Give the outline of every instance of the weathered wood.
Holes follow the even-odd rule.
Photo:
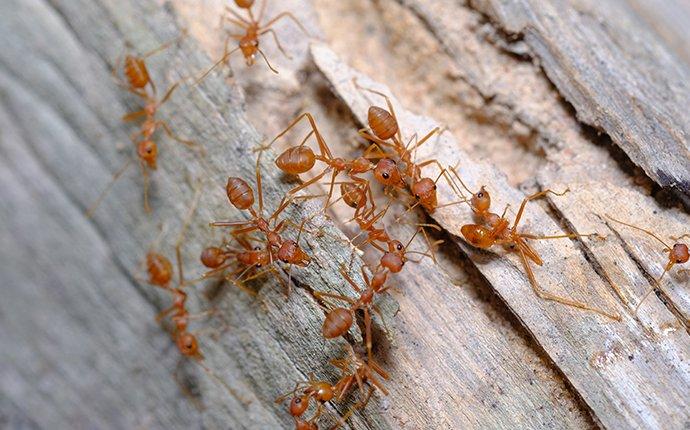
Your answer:
[[[222,185],[229,174],[253,178],[255,158],[250,149],[262,140],[246,121],[239,100],[221,80],[210,78],[197,89],[182,88],[160,113],[172,121],[175,133],[200,141],[211,155],[203,167],[188,150],[161,138],[160,169],[153,176],[153,218],[143,215],[140,178],[133,174],[120,180],[90,222],[83,214],[109,180],[110,174],[129,156],[117,153],[115,142],[129,146],[130,127],[119,119],[136,104],[113,82],[109,72],[126,41],[144,51],[176,36],[180,31],[169,11],[149,2],[73,2],[12,1],[2,4],[2,24],[9,36],[1,55],[3,116],[8,139],[3,139],[4,167],[3,195],[9,198],[3,209],[3,283],[11,287],[2,303],[3,341],[18,348],[2,348],[3,392],[41,427],[96,427],[111,425],[128,429],[141,425],[166,428],[204,425],[225,428],[274,428],[292,425],[284,406],[273,403],[276,396],[312,371],[323,377],[335,377],[326,360],[340,356],[342,342],[325,342],[319,334],[324,315],[306,287],[346,292],[337,277],[339,264],[350,262],[350,250],[329,237],[305,237],[306,250],[316,257],[308,269],[292,271],[300,287],[287,300],[276,282],[267,283],[255,302],[234,289],[214,304],[218,317],[205,323],[217,329],[200,337],[206,364],[218,378],[209,378],[195,364],[184,361],[152,318],[170,300],[147,286],[137,286],[141,259],[158,234],[158,220],[166,225],[160,249],[168,255],[193,192],[187,177],[206,178],[203,198],[189,232],[183,259],[196,262],[200,248],[212,238],[206,223],[211,219],[239,217],[237,211],[229,210]],[[149,62],[159,87],[181,76],[193,75],[211,62],[187,39],[179,49],[173,48]],[[206,409],[199,414],[181,395],[172,374],[178,362],[201,383],[197,393]],[[275,174],[264,174],[264,196],[268,207],[274,206],[287,187]],[[352,426],[389,427],[380,416],[368,416],[365,424],[355,416]],[[315,224],[331,236],[341,234],[321,218]],[[192,295],[192,312],[207,307],[198,293]],[[36,383],[46,384],[46,400],[30,391]],[[230,385],[248,404],[232,397],[218,379]],[[289,210],[287,216],[298,217],[299,212]],[[360,263],[356,257],[352,269],[357,271]],[[34,338],[25,347],[21,339]],[[261,168],[268,173],[268,158]]]
[[[481,32],[474,37],[464,37],[463,27],[469,23],[480,25],[487,15],[495,24],[491,39],[502,43],[506,51],[536,60],[561,95],[575,108],[578,120],[607,133],[616,144],[659,185],[676,191],[687,205],[690,201],[690,116],[687,107],[690,103],[690,66],[677,57],[667,43],[680,39],[686,46],[689,42],[686,31],[674,33],[674,28],[658,23],[654,25],[644,20],[652,15],[634,1],[602,2],[476,0],[451,5],[442,0],[399,0],[422,18],[468,79],[483,96],[510,107],[526,125],[541,120],[530,116],[541,110],[545,103],[538,90],[526,99],[521,96],[534,86],[503,86],[507,82],[529,82],[518,74],[522,69],[497,69],[495,61],[504,62],[501,54],[485,56],[486,51],[473,49],[489,40],[481,41]],[[687,7],[679,2],[658,2],[657,11],[666,15],[687,16]],[[657,34],[662,26],[666,37]]]
[[[649,427],[656,428],[679,427],[686,423],[688,405],[682,394],[689,386],[686,354],[690,343],[686,332],[681,330],[657,343],[665,331],[641,323],[616,300],[609,285],[605,283],[586,257],[596,252],[597,244],[589,241],[538,243],[536,248],[544,260],[544,266],[535,269],[537,278],[544,289],[620,313],[623,322],[612,322],[597,316],[538,299],[531,290],[518,260],[512,256],[479,252],[458,239],[457,243],[473,260],[481,272],[563,372],[591,409],[597,422],[606,427]],[[419,154],[420,161],[433,156],[449,165],[459,164],[461,173],[471,188],[487,183],[492,194],[494,207],[499,208],[508,203],[514,208],[518,207],[524,195],[507,184],[506,177],[488,164],[474,160],[460,148],[451,135],[446,132],[436,141],[432,140]],[[351,82],[357,76],[360,84],[391,93],[348,67],[323,45],[314,45],[312,50],[316,64],[333,85],[335,91],[351,109],[360,123],[365,124],[369,101]],[[461,224],[471,221],[471,212],[466,206],[453,206],[436,211],[432,217],[450,233],[458,235]],[[410,113],[392,98],[404,136],[420,135],[437,125],[434,121]],[[537,205],[528,205],[525,214],[526,224],[536,234],[556,234],[561,228]],[[654,315],[664,322],[676,320],[664,307],[656,306]],[[443,201],[451,201],[457,198],[445,183],[438,188]],[[589,212],[585,205],[570,209],[584,215]],[[567,184],[574,189],[587,189],[591,184]],[[573,230],[584,232],[586,228],[573,223]],[[555,202],[567,197],[548,199]]]
[[[350,251],[330,238],[338,233],[323,218],[315,220],[331,237],[303,236],[310,253],[318,257],[308,270],[293,270],[298,286],[287,301],[276,281],[265,282],[256,301],[235,289],[225,292],[211,304],[219,310],[214,318],[195,324],[195,328],[214,328],[201,338],[208,367],[251,403],[243,404],[191,362],[181,359],[166,334],[155,323],[152,316],[170,300],[138,282],[141,258],[158,234],[158,222],[166,224],[160,250],[168,254],[193,193],[187,177],[206,177],[205,190],[184,251],[187,272],[193,277],[201,245],[221,237],[206,227],[207,220],[240,216],[227,205],[222,186],[229,173],[253,179],[253,154],[249,149],[262,139],[249,122],[270,137],[304,106],[320,106],[325,98],[310,69],[304,36],[287,24],[278,32],[296,61],[282,59],[270,40],[262,46],[282,73],[277,78],[261,64],[245,69],[240,58],[233,59],[235,74],[229,87],[214,74],[199,89],[181,89],[160,114],[171,121],[177,134],[203,142],[209,153],[208,166],[201,166],[192,153],[161,135],[160,170],[153,175],[154,217],[146,217],[141,208],[141,179],[133,169],[117,184],[91,222],[82,215],[129,153],[131,126],[120,122],[120,116],[139,105],[112,82],[109,71],[127,40],[141,53],[178,34],[182,26],[200,41],[200,47],[190,39],[149,62],[159,87],[206,67],[210,61],[199,48],[217,56],[222,34],[215,26],[224,1],[210,0],[193,4],[175,0],[160,8],[152,2],[11,0],[0,5],[0,23],[7,35],[0,56],[1,167],[0,247],[2,284],[11,286],[0,304],[0,343],[19,346],[0,350],[0,422],[29,427],[278,428],[292,425],[283,405],[273,404],[273,399],[311,371],[326,379],[335,377],[326,360],[339,355],[341,342],[323,342],[319,334],[324,315],[311,296],[310,290],[336,290],[351,294],[335,276],[339,261],[349,261]],[[354,428],[516,427],[581,428],[590,425],[589,408],[600,425],[603,421],[579,384],[575,386],[589,404],[583,408],[559,374],[562,370],[571,384],[573,370],[552,368],[570,361],[544,356],[496,301],[485,299],[484,283],[469,279],[453,246],[441,250],[442,267],[408,264],[402,276],[395,277],[397,306],[391,298],[383,302],[389,337],[376,328],[377,356],[392,373],[390,398],[377,398],[349,424]],[[687,335],[657,300],[640,317],[648,326],[672,339],[670,356]],[[569,116],[555,104],[555,117],[495,109],[533,122],[535,133],[556,139],[574,135],[557,115]],[[269,15],[284,9],[295,11],[314,35],[320,35],[311,1],[292,0],[269,5]],[[288,186],[279,175],[265,176],[268,207]],[[635,282],[632,299],[647,286],[627,254],[623,254],[622,269]],[[655,275],[658,254],[642,239],[640,264]],[[596,364],[618,359],[625,348],[610,343],[611,354],[593,356]],[[192,295],[192,310],[202,310],[209,306],[201,289]],[[519,268],[510,268],[525,295],[531,294]],[[191,389],[194,401],[183,395],[173,375]],[[411,227],[392,228],[398,237],[409,237]],[[626,279],[612,269],[609,274],[626,288]],[[347,138],[336,139],[337,151],[346,150]],[[559,207],[565,220],[580,215]],[[551,204],[577,200],[579,193]],[[539,176],[539,183],[549,185],[549,176]],[[683,293],[675,284],[668,294]],[[529,85],[549,87],[537,79]],[[267,153],[264,171],[272,164]],[[364,44],[351,44],[353,53]]]

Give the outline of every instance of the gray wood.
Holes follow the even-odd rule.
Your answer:
[[[554,361],[590,408],[597,423],[608,428],[679,428],[687,423],[688,403],[683,394],[689,388],[687,355],[690,345],[686,330],[672,330],[672,336],[665,338],[660,322],[676,321],[674,315],[661,304],[652,302],[654,317],[660,320],[657,324],[642,323],[628,307],[624,307],[587,256],[599,252],[597,242],[579,241],[541,242],[535,246],[544,260],[544,266],[535,268],[535,275],[543,288],[619,314],[622,318],[621,322],[610,321],[599,316],[539,299],[531,290],[518,259],[502,252],[479,252],[457,237],[461,226],[471,221],[471,211],[464,205],[438,209],[432,216],[441,226],[456,237],[456,243],[469,256],[500,296]],[[446,132],[438,139],[432,139],[419,153],[419,160],[435,157],[448,165],[459,164],[461,174],[470,187],[476,188],[486,183],[493,196],[492,204],[495,209],[509,203],[515,212],[524,194],[508,185],[505,176],[489,164],[475,160],[461,149],[451,134]],[[361,85],[390,94],[388,89],[348,67],[326,45],[314,44],[312,50],[316,64],[332,84],[335,92],[351,110],[361,124],[365,124],[369,100],[351,82],[355,76]],[[410,113],[392,98],[404,136],[422,135],[437,125],[433,120]],[[560,228],[541,207],[531,204],[525,211],[525,224],[535,234],[558,234]],[[456,200],[456,196],[442,180],[438,189],[441,203]],[[576,213],[583,217],[590,214],[586,205],[571,205],[567,221],[574,222]],[[589,225],[572,224],[573,231],[589,231]],[[579,193],[588,193],[586,188],[568,184]],[[570,200],[567,196],[548,200],[554,202]]]
[[[495,68],[499,56],[484,56],[485,51],[470,48],[491,40],[509,52],[533,60],[539,65],[563,98],[574,107],[578,120],[605,133],[655,182],[674,191],[688,205],[690,197],[690,146],[688,142],[690,118],[687,107],[690,103],[690,67],[687,61],[688,36],[685,27],[681,31],[675,21],[688,16],[688,5],[682,2],[592,1],[523,1],[477,0],[452,4],[444,0],[421,1],[415,0],[400,0],[425,22],[447,52],[459,65],[466,78],[489,102],[507,105],[517,118],[531,126],[541,123],[539,116],[531,117],[543,102],[538,97],[539,91],[533,92],[533,103],[518,96],[521,92],[518,86],[503,86],[517,70]],[[483,29],[478,34],[467,37],[463,28],[469,21]],[[481,27],[488,17],[494,23],[490,30]],[[522,76],[516,75],[514,82],[525,82]],[[536,127],[538,134],[546,130]],[[490,37],[480,41],[482,34]],[[523,89],[535,89],[528,85]]]

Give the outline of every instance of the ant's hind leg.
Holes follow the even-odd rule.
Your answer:
[[[556,196],[563,196],[571,190],[567,187],[563,192],[559,193],[554,191],[550,189],[546,189],[542,191],[537,192],[524,198],[521,204],[520,208],[513,224],[513,228],[516,228],[520,221],[525,207],[527,202],[546,196],[548,194],[552,194]]]
[[[620,314],[612,314],[581,302],[553,294],[542,289],[538,284],[526,256],[525,252],[522,247],[518,245],[518,250],[523,267],[527,273],[530,284],[533,290],[538,297],[542,299],[556,302],[568,306],[588,311],[591,311],[605,317],[617,321],[621,320]]]

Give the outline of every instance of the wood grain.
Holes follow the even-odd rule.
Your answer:
[[[652,332],[619,303],[610,286],[602,278],[588,260],[587,256],[596,245],[588,241],[539,243],[536,248],[544,260],[544,266],[536,269],[536,276],[544,289],[620,313],[623,322],[612,322],[597,316],[538,299],[532,292],[518,260],[512,256],[477,251],[458,238],[456,243],[467,253],[498,293],[564,373],[593,412],[596,421],[605,427],[679,427],[685,424],[687,405],[681,393],[688,388],[686,357],[689,345],[686,331],[681,331],[660,341],[661,329]],[[524,195],[507,184],[505,176],[486,163],[477,161],[460,149],[450,133],[446,132],[436,141],[432,141],[419,155],[421,161],[433,156],[450,165],[459,164],[461,173],[471,188],[486,183],[494,197],[493,204],[499,208],[509,204],[516,209]],[[336,93],[350,108],[361,124],[366,124],[366,111],[371,102],[353,85],[352,78],[357,77],[360,84],[390,94],[389,90],[350,68],[325,46],[314,44],[312,50],[316,64],[332,84]],[[457,236],[461,224],[471,222],[471,212],[466,206],[453,206],[436,211],[432,216],[444,229]],[[408,112],[392,98],[404,136],[420,135],[437,125],[434,121]],[[561,227],[538,205],[527,206],[526,223],[535,234],[557,234]],[[439,186],[442,203],[457,199],[446,183]],[[663,307],[659,311],[667,321],[675,317]],[[586,231],[575,223],[573,231]],[[584,214],[588,212],[585,207],[575,206]],[[581,189],[570,183],[573,189]]]

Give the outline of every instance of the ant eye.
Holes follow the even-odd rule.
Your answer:
[[[478,192],[477,195],[478,198],[483,198],[484,196],[483,192]]]
[[[263,265],[259,263],[257,264],[256,265],[257,268],[261,268],[262,266]]]
[[[415,194],[415,198],[419,200],[420,198],[419,194]]]
[[[402,244],[397,244],[397,246],[396,247],[398,251],[399,249],[399,251],[403,249],[403,248]]]
[[[436,190],[437,189],[437,185],[435,184],[434,183],[433,189]]]
[[[389,179],[390,177],[391,176],[387,173],[385,171],[382,175],[383,178],[385,179]]]

